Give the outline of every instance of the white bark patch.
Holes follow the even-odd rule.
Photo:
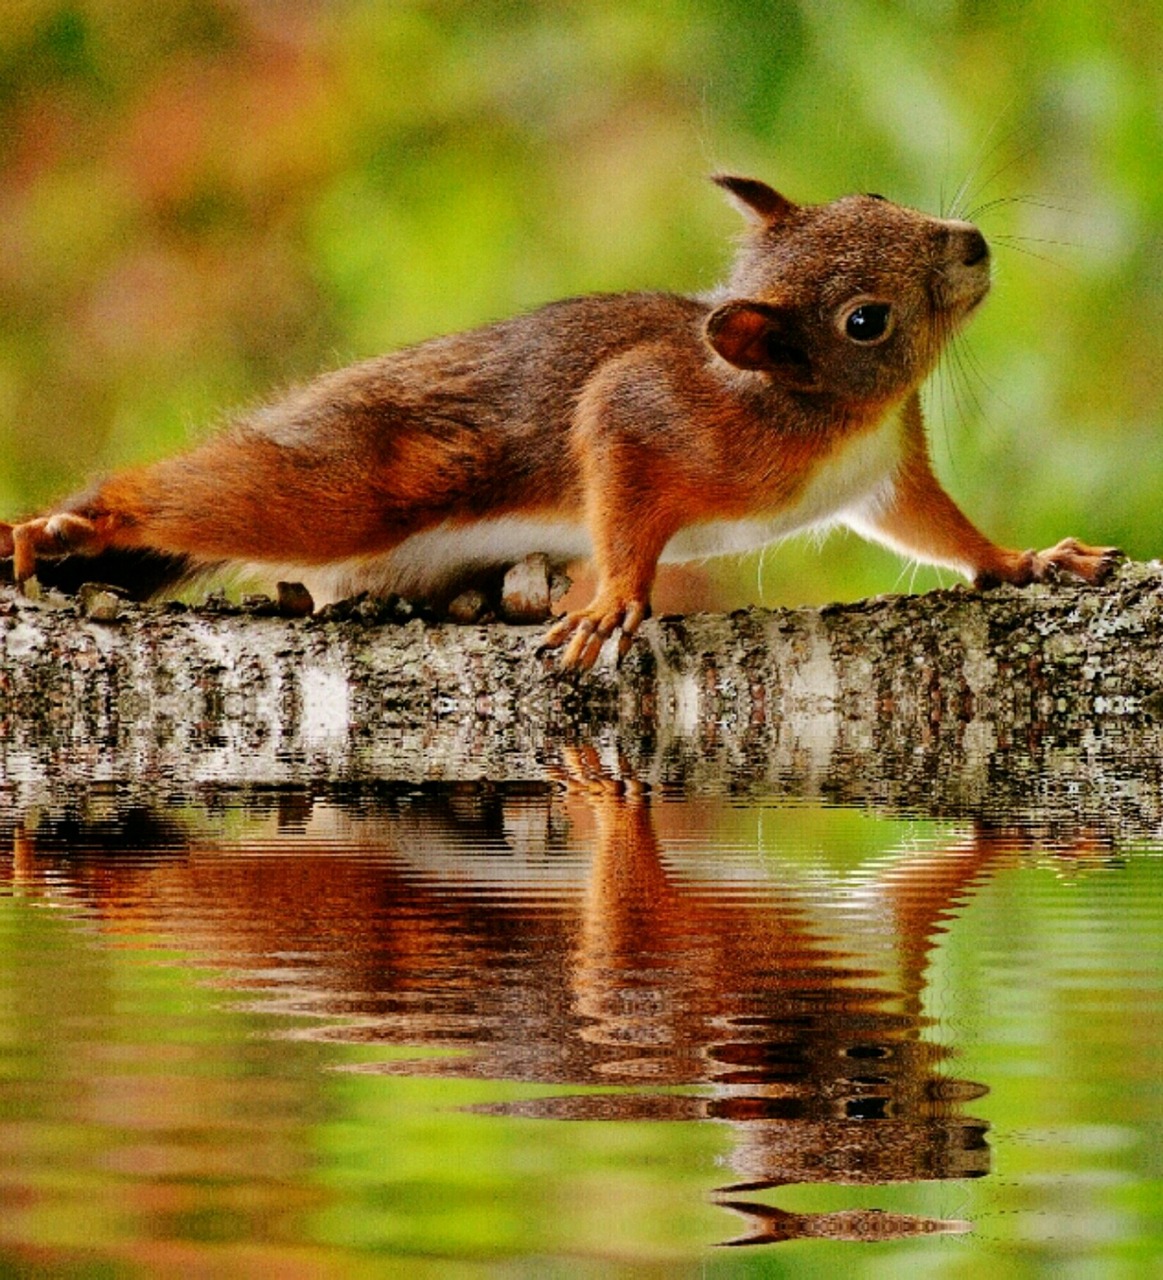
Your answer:
[[[301,701],[299,732],[304,744],[316,749],[332,746],[342,747],[347,745],[351,727],[350,689],[347,675],[338,663],[314,663],[303,667],[299,680],[299,690]]]

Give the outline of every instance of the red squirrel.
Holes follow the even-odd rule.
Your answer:
[[[108,582],[108,566],[155,563],[137,585],[152,588],[209,568],[251,565],[305,581],[317,602],[365,590],[432,596],[458,575],[542,551],[559,563],[593,555],[599,581],[590,605],[555,621],[544,645],[564,648],[563,667],[589,668],[616,630],[621,655],[646,616],[657,564],[752,549],[803,528],[839,522],[921,561],[954,567],[979,585],[1030,583],[1060,568],[1093,583],[1104,578],[1119,553],[1068,539],[1043,552],[1002,550],[977,530],[942,489],[930,466],[917,390],[949,338],[983,300],[990,286],[989,245],[974,224],[931,217],[870,194],[799,206],[755,178],[715,176],[748,219],[748,231],[726,285],[705,298],[647,292],[574,298],[468,332],[434,339],[321,376],[178,456],[116,474],[44,515],[0,528],[0,557],[12,556],[17,582],[33,576],[39,559],[100,556],[93,574]]]

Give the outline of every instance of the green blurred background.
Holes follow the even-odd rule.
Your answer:
[[[700,291],[722,277],[739,219],[704,178],[720,167],[754,173],[807,202],[865,189],[938,212],[963,183],[996,250],[996,293],[928,391],[936,467],[964,507],[994,538],[1023,547],[1073,533],[1151,557],[1162,550],[1157,510],[1163,483],[1157,442],[1163,379],[1163,12],[1157,2],[974,3],[970,0],[591,0],[551,3],[276,0],[9,0],[0,9],[0,512],[15,516],[111,467],[164,453],[237,407],[327,367],[579,292],[647,287]],[[799,544],[715,566],[722,603],[813,601],[937,582],[844,533],[820,549]]]

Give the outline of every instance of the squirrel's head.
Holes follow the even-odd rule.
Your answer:
[[[915,387],[934,364],[944,343],[985,296],[990,286],[989,248],[979,229],[967,222],[934,218],[871,194],[850,196],[825,205],[797,206],[758,180],[719,174],[713,180],[726,190],[750,220],[749,232],[728,285],[728,299],[713,310],[706,323],[706,340],[723,359],[741,369],[763,373],[794,390],[828,394],[854,403],[892,399]]]

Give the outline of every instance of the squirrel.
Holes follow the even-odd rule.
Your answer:
[[[646,616],[657,564],[752,549],[807,527],[842,523],[917,560],[955,568],[981,588],[1003,582],[1024,585],[1064,570],[1092,583],[1105,578],[1120,552],[1067,539],[1042,552],[1001,549],[978,531],[943,490],[930,465],[918,390],[948,340],[984,299],[990,287],[990,250],[984,235],[970,222],[933,217],[868,193],[800,206],[757,179],[721,174],[713,178],[746,216],[747,229],[727,284],[706,297],[644,292],[578,297],[468,332],[437,338],[320,376],[179,455],[113,475],[44,515],[0,527],[0,558],[11,557],[18,583],[36,574],[38,560],[98,556],[92,571],[143,596],[206,569],[239,564],[300,578],[318,602],[365,590],[431,596],[458,575],[542,552],[560,564],[593,555],[599,581],[589,606],[557,619],[543,640],[567,668],[589,668],[614,632],[621,657]]]

